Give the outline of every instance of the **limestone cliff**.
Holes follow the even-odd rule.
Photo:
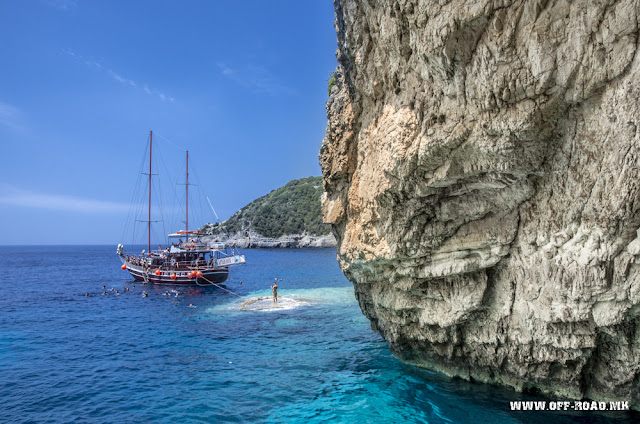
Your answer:
[[[338,237],[338,259],[345,274],[352,281],[362,310],[390,344],[393,352],[404,361],[470,379],[506,384],[521,390],[533,388],[558,395],[599,400],[626,400],[640,409],[640,131],[640,60],[637,53],[639,0],[499,0],[417,1],[336,0],[335,4],[339,62],[327,106],[328,125],[320,156],[324,180],[323,215]]]

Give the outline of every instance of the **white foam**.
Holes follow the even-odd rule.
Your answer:
[[[260,296],[262,297],[252,298],[241,303],[240,308],[241,310],[270,312],[280,310],[289,310],[299,308],[299,307],[311,305],[311,302],[307,300],[297,299],[287,297],[279,296],[277,302],[274,302],[272,296]]]
[[[271,290],[262,290],[251,293],[238,300],[209,308],[204,312],[209,313],[214,313],[222,310],[240,312],[246,311],[269,312],[291,310],[314,305],[330,304],[357,305],[352,287],[334,287],[328,288],[299,289],[294,289],[282,290],[283,295],[278,297],[278,302],[273,302],[273,298],[271,294]]]

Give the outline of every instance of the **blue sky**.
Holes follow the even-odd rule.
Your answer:
[[[0,244],[113,244],[121,240],[150,129],[168,167],[183,173],[184,150],[189,149],[192,165],[197,171],[200,191],[208,194],[222,221],[246,204],[293,179],[320,174],[317,156],[326,126],[327,81],[336,64],[336,41],[332,1],[161,1],[20,0],[0,2],[0,149],[3,158],[0,170]]]

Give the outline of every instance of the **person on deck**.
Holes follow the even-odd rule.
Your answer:
[[[271,288],[273,292],[273,299],[276,304],[277,302],[277,292],[278,286],[276,281],[274,281],[273,286],[272,284]]]

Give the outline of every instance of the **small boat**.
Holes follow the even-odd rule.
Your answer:
[[[245,256],[232,249],[228,249],[224,243],[202,241],[204,234],[197,231],[189,230],[188,187],[189,187],[188,150],[186,154],[186,212],[185,229],[168,235],[170,246],[163,249],[159,246],[158,250],[151,250],[151,189],[153,132],[150,132],[149,147],[149,187],[148,220],[148,239],[147,249],[142,251],[138,256],[125,253],[123,244],[118,244],[116,252],[122,262],[122,269],[128,271],[137,280],[157,284],[186,285],[196,285],[203,286],[219,284],[227,280],[230,267],[246,263]]]

